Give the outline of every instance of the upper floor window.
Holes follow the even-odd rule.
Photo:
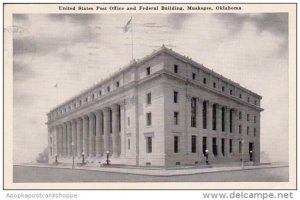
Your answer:
[[[223,85],[222,87],[222,92],[226,91],[225,90],[225,87]]]
[[[256,123],[256,116],[254,116],[254,123]]]
[[[174,103],[178,103],[178,92],[176,91],[174,91]]]
[[[206,82],[206,78],[203,78],[203,84],[206,84],[207,80]]]
[[[178,65],[175,64],[174,67],[174,73],[178,73]]]
[[[150,112],[146,114],[146,122],[147,126],[151,126],[152,124],[152,113]]]
[[[179,117],[179,113],[178,112],[174,112],[174,125],[178,125],[179,120],[178,119]]]
[[[248,104],[250,102],[250,98],[248,96],[247,100]]]
[[[179,151],[179,136],[174,136],[174,153],[178,153]]]
[[[255,99],[254,104],[255,105],[257,105],[257,101]]]
[[[79,100],[79,105],[83,104],[82,103],[82,100]]]
[[[213,88],[216,88],[216,82],[213,82]]]
[[[194,73],[192,73],[192,79],[195,80],[196,78],[196,74]]]
[[[119,85],[119,81],[116,82],[116,86],[118,89]]]
[[[242,98],[242,94],[240,92],[239,97],[240,98]]]
[[[151,93],[147,93],[147,104],[151,104]]]
[[[242,127],[243,126],[239,125],[239,134],[243,133],[242,132]]]
[[[150,75],[151,72],[150,69],[151,71],[150,67],[147,67],[146,70],[146,74],[147,76]]]
[[[249,127],[247,125],[247,135],[249,135]]]
[[[130,126],[130,116],[129,118],[128,116],[127,121],[128,126]]]
[[[248,113],[247,115],[247,121],[251,120],[250,119],[250,115]]]
[[[243,113],[239,112],[239,120],[242,120],[242,114]]]
[[[110,92],[110,86],[107,86],[107,92]]]
[[[91,99],[94,99],[95,97],[95,95],[93,93],[91,96]]]
[[[231,91],[230,89],[230,95],[234,94],[233,93],[232,89]]]
[[[99,91],[99,96],[103,95],[102,94],[102,90]]]
[[[254,136],[256,136],[256,128],[254,128]]]

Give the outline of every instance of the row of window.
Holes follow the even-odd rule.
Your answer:
[[[179,69],[179,67],[176,63],[173,67],[174,67],[173,70],[174,73],[178,73]],[[152,68],[148,67],[146,69],[146,74],[149,75],[151,74],[151,69]],[[202,82],[205,86],[207,83],[207,78],[205,77],[204,76]],[[195,80],[196,80],[196,73],[193,72],[192,75],[192,79]],[[213,82],[213,88],[216,88],[217,87],[217,83],[215,82]],[[234,95],[232,88],[231,90],[230,88],[229,93],[230,95]],[[225,86],[222,86],[221,88],[222,92],[225,92]],[[244,98],[243,97],[242,93],[240,93],[239,96],[240,99]],[[250,98],[248,95],[247,100],[247,102],[250,103]],[[257,100],[254,100],[253,103],[255,105],[257,105]]]
[[[191,153],[196,153],[198,152],[197,147],[197,137],[196,135],[192,135],[191,138],[191,150],[190,148]],[[146,153],[152,153],[153,143],[153,139],[151,136],[147,136],[149,137],[146,137]],[[180,151],[180,137],[178,136],[174,136],[174,140],[173,147],[174,153],[179,153]],[[205,156],[207,154],[208,146],[208,139],[205,135],[203,138],[202,136],[202,152]],[[213,137],[212,140],[212,145],[213,155],[217,156],[218,154],[217,146],[218,148],[218,146],[216,137]],[[221,152],[223,155],[224,157],[225,153],[225,138],[222,138],[221,141]],[[233,151],[233,139],[229,139],[229,153],[232,153]],[[239,153],[243,152],[242,151],[242,145],[243,145],[242,141],[239,141]],[[249,143],[249,150],[251,149],[252,151],[253,147],[253,143]],[[128,140],[128,147],[130,150],[130,140]]]
[[[246,130],[247,135],[249,135],[250,131],[250,127],[248,126],[247,125]],[[239,125],[239,134],[242,134],[242,129],[243,131],[242,126],[242,125]],[[253,128],[253,135],[256,136],[256,128]]]
[[[78,101],[73,103],[68,106],[63,108],[58,111],[57,110],[54,114],[54,116],[58,116],[60,114],[66,113],[66,112],[76,108],[77,107],[78,107],[97,98],[102,96],[102,90],[100,90],[96,93],[94,93],[90,95],[85,97],[86,98],[81,99]],[[118,88],[120,87],[120,83],[121,82],[117,81],[115,83],[116,88]],[[111,87],[109,86],[107,86],[105,91],[107,92],[107,93],[111,91]]]

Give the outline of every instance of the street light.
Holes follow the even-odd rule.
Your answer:
[[[244,154],[243,156],[244,152],[244,139],[241,140],[242,144],[242,162],[241,160],[242,164],[242,170],[244,167]]]
[[[76,168],[75,167],[74,160],[74,143],[72,140],[72,169]]]
[[[85,157],[85,154],[83,150],[81,156],[82,154],[82,166],[84,164],[85,160],[84,155]]]
[[[106,151],[107,156],[107,160],[106,161],[107,165],[110,165],[109,154],[111,153],[108,151]]]
[[[206,164],[209,164],[208,156],[209,152],[207,148],[205,151],[206,160]]]

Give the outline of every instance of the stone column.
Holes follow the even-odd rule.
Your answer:
[[[58,157],[59,153],[59,126],[58,125],[55,127],[56,131],[55,139],[56,143],[55,141],[56,145],[56,153],[55,153]]]
[[[59,125],[59,144],[58,142],[59,150],[58,154],[61,158],[63,155],[63,125]]]
[[[112,135],[113,151],[113,156],[116,157],[118,156],[118,152],[119,146],[118,148],[119,130],[119,106],[116,104],[112,106]]]
[[[104,108],[103,112],[104,124],[103,123],[104,129],[104,133],[103,137],[104,141],[104,156],[106,152],[107,151],[109,150],[109,139],[110,121],[110,117],[109,108]]]
[[[65,122],[63,125],[63,155],[64,157],[67,156],[67,125]]]
[[[101,144],[102,128],[103,124],[102,123],[102,113],[100,111],[96,111],[95,113],[96,119],[96,136],[95,141],[96,139],[95,143],[96,157],[100,157],[101,155]]]
[[[207,122],[207,128],[210,132],[212,129],[212,124],[213,108],[213,103],[207,101],[207,120],[206,118]]]
[[[75,121],[77,121],[76,126],[77,124],[77,156],[80,157],[81,157],[82,152],[83,150],[82,148],[83,144],[82,146],[83,141],[82,130],[82,124],[83,122],[81,118],[79,118]]]
[[[76,121],[75,119],[71,121],[72,125],[72,140],[73,144],[72,149],[72,157],[73,155],[76,156],[77,152],[77,132]]]
[[[67,147],[68,151],[67,149],[68,153],[67,156],[70,157],[72,156],[72,126],[71,122],[68,122],[67,125],[67,134],[68,140]]]
[[[225,153],[224,151],[225,155],[223,156],[228,157],[230,156],[229,147],[230,149],[230,138],[228,137],[229,138],[225,138]]]
[[[226,133],[230,133],[230,109],[231,108],[227,107],[225,109],[225,131]]]
[[[219,135],[219,137],[217,137],[217,149],[218,157],[223,157],[222,150],[222,139]]]
[[[125,102],[122,102],[120,105],[121,125],[121,142],[120,140],[121,145],[120,152],[121,150],[120,154],[122,154],[119,156],[124,157],[125,155],[126,149],[126,145],[125,128],[125,123],[126,125],[125,118]]]
[[[203,112],[202,114],[203,110],[203,100],[201,99],[198,100],[197,116],[197,127],[198,129],[202,129],[203,127]]]
[[[222,133],[222,105],[218,104],[216,108],[216,120],[217,118],[216,126],[217,124],[216,128],[218,133]]]
[[[214,158],[213,149],[213,137],[207,137],[207,148],[209,152],[209,162],[211,162],[211,159]]]
[[[88,139],[89,125],[89,121],[88,116],[83,116],[83,151],[85,156],[88,156],[89,154],[88,143]]]
[[[95,117],[94,113],[91,113],[88,115],[89,119],[89,157],[94,157],[95,155],[95,135],[96,131],[95,126]]]

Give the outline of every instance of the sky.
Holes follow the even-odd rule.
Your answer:
[[[99,82],[131,62],[131,32],[124,32],[122,28],[132,16],[133,36],[133,57],[138,60],[164,45],[181,54],[191,57],[193,60],[259,94],[263,97],[261,106],[264,110],[261,114],[261,149],[273,161],[288,161],[288,17],[286,13],[236,14],[171,14],[13,14],[13,25],[23,31],[14,33],[13,40],[13,161],[17,163],[34,161],[38,154],[44,150],[47,145],[47,136],[48,132],[46,124],[47,118],[46,114],[53,108],[75,95]]]

